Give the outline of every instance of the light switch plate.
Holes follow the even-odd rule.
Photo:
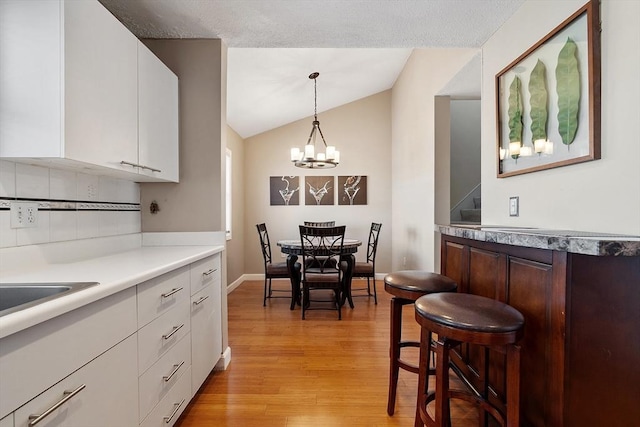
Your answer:
[[[509,198],[509,214],[510,216],[515,217],[519,216],[519,197],[515,196]]]

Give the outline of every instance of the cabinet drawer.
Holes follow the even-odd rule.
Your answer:
[[[141,328],[172,308],[188,301],[190,293],[189,278],[189,267],[186,266],[145,282],[137,286],[138,310],[138,327]]]
[[[131,426],[136,424],[138,418],[136,368],[135,358],[136,350],[136,336],[131,336],[41,394],[20,408],[15,413],[15,427],[27,427],[30,421],[29,416],[42,414],[66,397],[65,393],[77,391],[69,397],[67,401],[54,410],[37,424],[38,427],[51,427],[55,426],[78,427]]]
[[[192,358],[192,392],[195,394],[210,373],[221,356],[222,348],[220,300],[220,283],[218,282],[207,287],[192,297],[191,312]]]
[[[140,422],[144,419],[159,401],[162,399],[189,367],[191,364],[191,344],[190,335],[183,338],[153,365],[139,378]]]
[[[139,427],[164,427],[173,426],[188,404],[191,398],[191,372],[189,367],[160,402],[147,417]]]
[[[209,257],[191,264],[191,296],[200,291],[200,290],[216,281],[220,281],[221,276],[220,271],[220,255],[216,253],[216,255]]]
[[[139,330],[138,335],[138,359],[139,372],[142,374],[166,352],[186,335],[189,335],[190,329],[190,314],[188,300],[184,303],[174,308]]]
[[[4,416],[90,361],[136,331],[136,314],[135,287],[123,291],[77,309],[7,337],[0,340],[0,417]]]

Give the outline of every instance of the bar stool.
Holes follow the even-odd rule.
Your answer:
[[[442,292],[455,292],[457,288],[456,282],[446,276],[425,271],[406,270],[392,273],[385,276],[384,280],[386,292],[394,296],[391,300],[390,333],[390,375],[387,414],[393,415],[395,408],[396,391],[397,387],[399,368],[418,374],[419,367],[401,359],[401,348],[408,347],[420,347],[420,343],[416,341],[402,341],[401,337],[402,323],[402,306],[412,304],[423,295]]]
[[[491,415],[504,426],[511,427],[519,427],[520,357],[520,347],[516,344],[523,334],[524,316],[513,307],[493,299],[469,294],[455,293],[453,294],[433,294],[420,297],[415,301],[415,317],[421,328],[419,379],[415,426],[442,427],[450,427],[449,398],[455,398],[475,403],[480,410]],[[506,416],[488,401],[488,362],[485,366],[484,378],[486,383],[481,394],[449,389],[449,358],[450,350],[461,342],[479,345],[506,353]],[[435,391],[428,392],[428,360],[432,346],[431,333],[437,334],[439,338],[435,341],[436,363],[435,375],[436,381]],[[435,399],[435,420],[427,412],[427,405]]]

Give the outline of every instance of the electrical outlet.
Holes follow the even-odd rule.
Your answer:
[[[37,227],[38,221],[38,202],[12,202],[10,208],[10,228],[22,228]]]
[[[516,197],[510,197],[509,200],[509,215],[515,217],[519,216],[519,197],[515,196]]]

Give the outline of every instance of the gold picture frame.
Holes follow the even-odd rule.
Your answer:
[[[497,144],[496,155],[498,179],[563,166],[600,159],[601,96],[600,91],[601,71],[600,24],[599,0],[591,0],[496,75],[495,79]]]

